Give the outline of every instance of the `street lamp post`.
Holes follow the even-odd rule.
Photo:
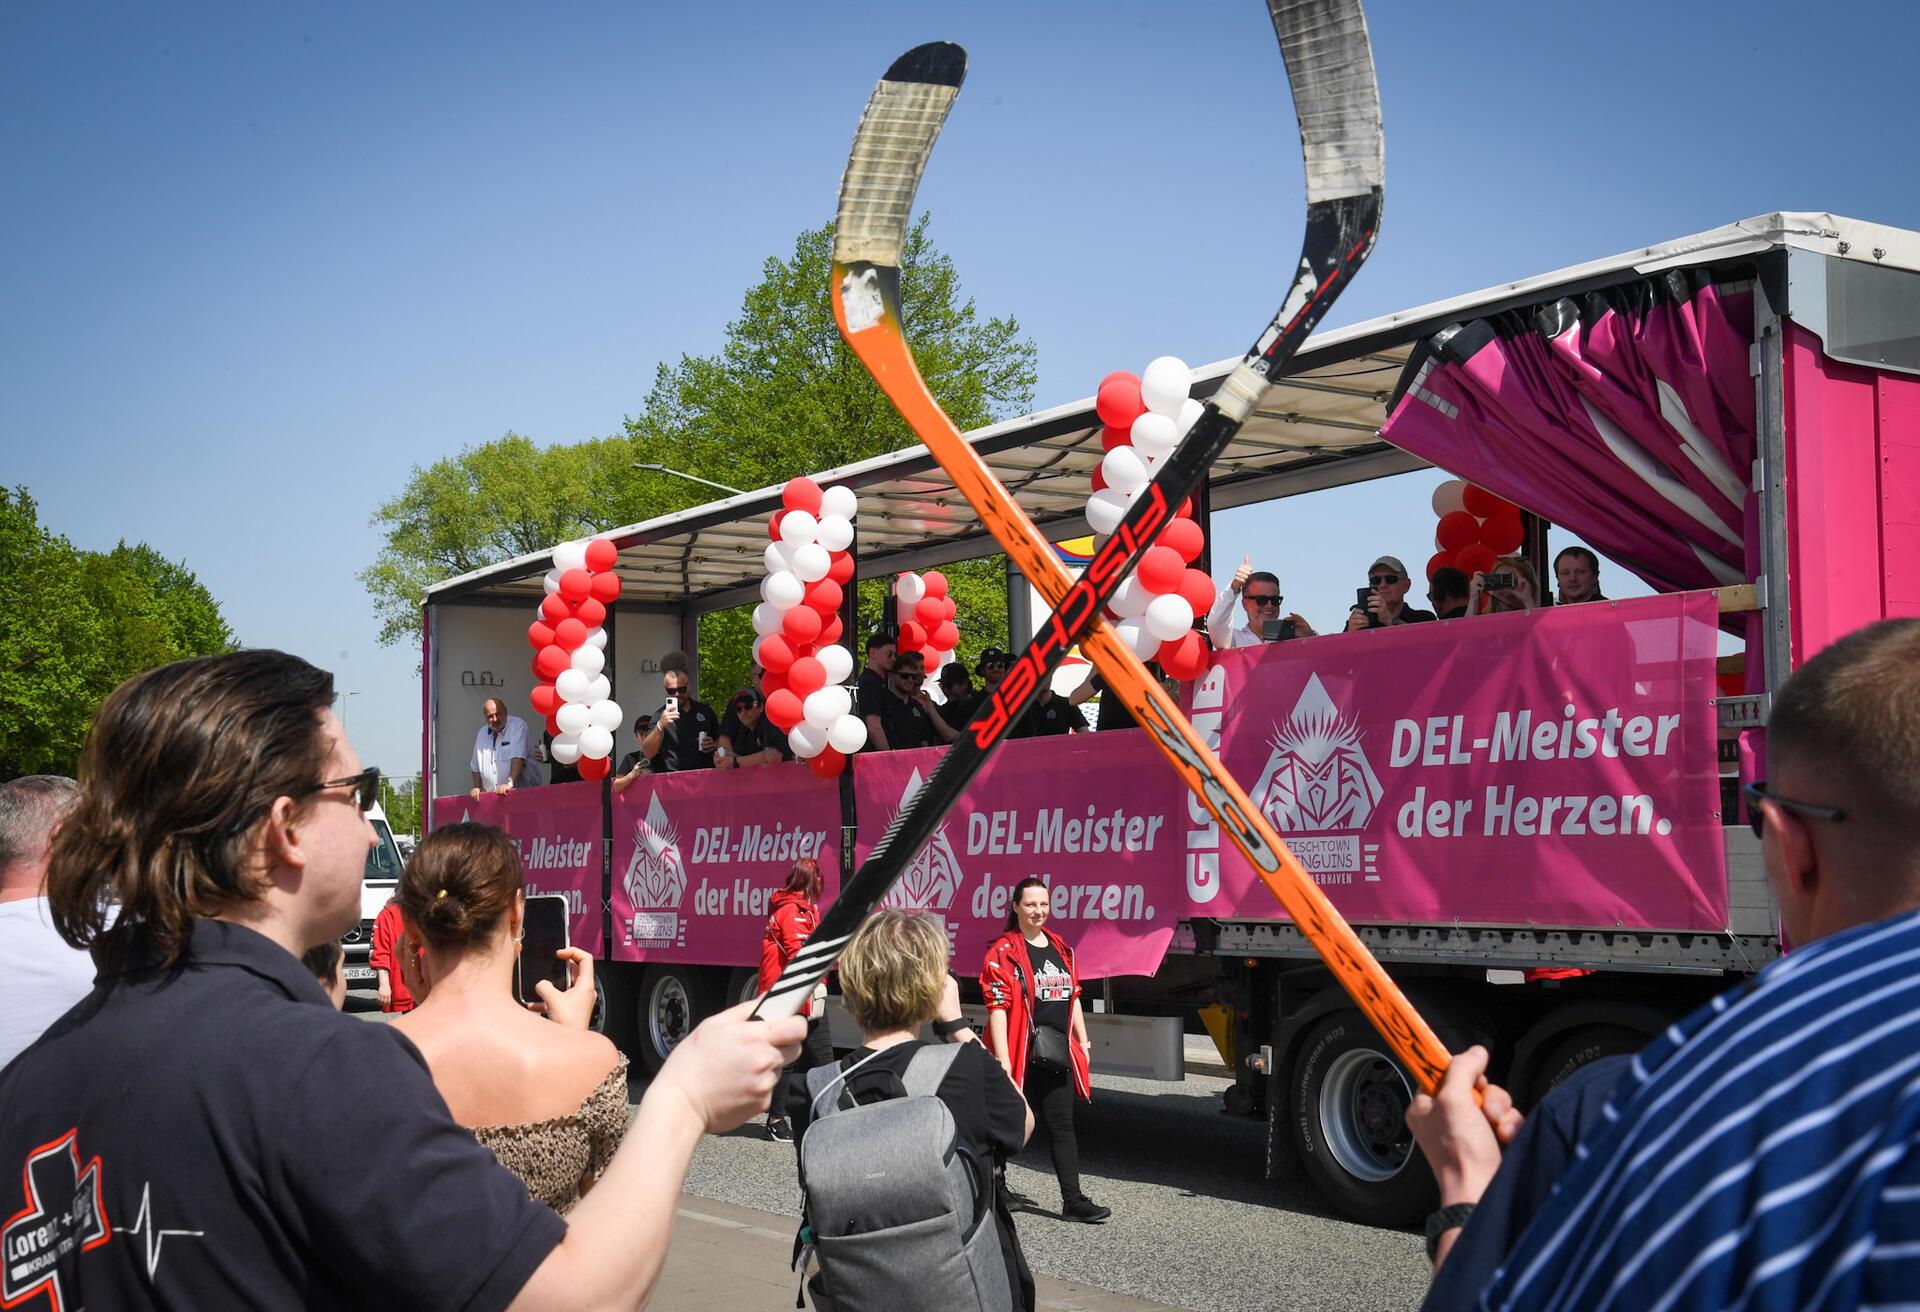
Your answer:
[[[349,698],[360,694],[360,690],[354,691],[344,691],[339,694],[340,716],[343,735],[347,733],[348,723]]]
[[[655,463],[633,462],[632,468],[667,474],[717,489],[732,495],[744,495],[743,491],[718,482]]]

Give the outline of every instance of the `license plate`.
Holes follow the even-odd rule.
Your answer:
[[[350,965],[345,968],[345,978],[350,983],[362,982],[367,983],[376,983],[376,972],[372,967]]]

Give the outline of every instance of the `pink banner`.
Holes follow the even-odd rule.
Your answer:
[[[818,779],[801,763],[723,771],[699,771],[638,780],[614,802],[613,824],[615,960],[654,960],[757,967],[771,893],[783,887],[794,860],[805,855],[819,860],[825,877],[824,904],[838,890],[840,826],[838,785]]]
[[[1695,593],[1411,626],[1223,653],[1192,696],[1195,726],[1219,733],[1222,760],[1343,914],[1351,920],[1721,930],[1727,925],[1725,862],[1719,816],[1714,676],[1717,608],[1710,593]],[[1219,849],[1217,882],[1206,869],[1189,873],[1190,913],[1215,916],[1259,914],[1266,895],[1239,851],[1199,831],[1187,835],[1189,855]]]
[[[1082,978],[1154,973],[1183,911],[1180,884],[1183,794],[1170,771],[1137,733],[1017,740],[1002,745],[897,883],[886,904],[931,912],[944,919],[954,946],[956,970],[975,974],[991,941],[1005,931],[1010,891],[1024,877],[1046,879],[1052,895],[1050,926],[1075,948]],[[936,767],[945,749],[928,749],[858,757],[855,774],[859,818],[856,855],[864,862],[905,800]]]
[[[500,826],[520,847],[527,894],[563,894],[569,899],[571,944],[603,957],[601,890],[602,885],[600,785],[594,782],[575,783],[519,789],[503,796],[486,792],[477,800],[465,795],[435,799],[432,811],[436,828],[466,820]]]

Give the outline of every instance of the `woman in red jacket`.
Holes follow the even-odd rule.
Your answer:
[[[757,989],[764,995],[819,922],[818,901],[824,880],[817,860],[802,857],[794,862],[783,889],[772,896],[770,918],[764,934]],[[825,1018],[825,986],[823,981],[801,1011],[809,1018],[808,1035],[799,1057],[788,1069],[771,1102],[766,1124],[769,1138],[790,1143],[796,1135],[783,1112],[790,1084],[805,1089],[806,1071],[834,1060],[830,1031]]]
[[[1104,1222],[1112,1213],[1081,1193],[1073,1119],[1075,1098],[1091,1101],[1089,1048],[1073,951],[1060,936],[1045,928],[1052,894],[1042,879],[1028,877],[1015,885],[1005,933],[989,946],[980,977],[988,1011],[988,1045],[1033,1109],[1036,1123],[1046,1127],[1053,1164],[1062,1194],[1064,1219],[1083,1222]]]

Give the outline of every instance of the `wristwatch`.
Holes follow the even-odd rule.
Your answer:
[[[932,1023],[932,1028],[935,1034],[944,1041],[951,1041],[954,1035],[963,1029],[972,1028],[973,1023],[963,1016],[949,1021],[936,1021]]]
[[[1476,1203],[1464,1202],[1443,1207],[1430,1214],[1426,1221],[1426,1251],[1430,1263],[1434,1260],[1440,1238],[1446,1231],[1463,1226],[1476,1209]]]

